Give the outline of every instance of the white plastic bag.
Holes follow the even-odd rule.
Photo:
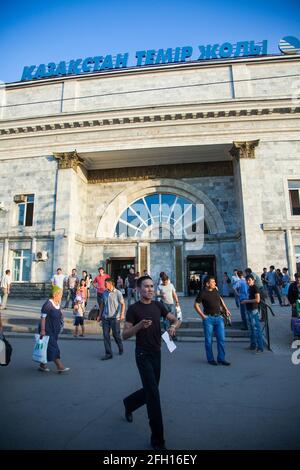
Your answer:
[[[43,336],[41,339],[39,334],[35,334],[35,343],[32,358],[32,360],[40,363],[45,364],[47,363],[47,349],[49,340],[49,336]]]
[[[177,320],[182,321],[182,311],[179,305],[177,306],[176,307],[176,314]]]

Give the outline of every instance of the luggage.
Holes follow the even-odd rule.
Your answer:
[[[294,336],[300,336],[300,318],[294,317],[292,317],[291,322],[291,328],[293,332]]]
[[[11,345],[10,344],[6,339],[3,334],[1,335],[0,336],[0,365],[3,366],[7,366],[9,363],[11,359],[12,351],[13,350]]]
[[[95,305],[90,311],[88,316],[88,320],[93,320],[93,321],[97,320],[97,318],[99,315],[99,309],[97,305]]]

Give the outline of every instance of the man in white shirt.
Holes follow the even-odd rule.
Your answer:
[[[66,280],[66,276],[62,273],[62,269],[60,268],[57,269],[57,274],[54,274],[51,280],[52,286],[56,285],[57,286],[61,289],[62,289],[63,291]]]
[[[6,306],[9,294],[10,294],[11,280],[11,274],[10,270],[6,269],[5,274],[2,278],[1,283],[1,287],[3,295],[2,305],[2,309],[6,309]]]

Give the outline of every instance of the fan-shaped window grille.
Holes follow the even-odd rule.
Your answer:
[[[203,204],[196,204],[185,198],[174,194],[156,193],[141,198],[129,205],[127,209],[121,214],[115,229],[115,237],[120,238],[144,238],[167,239],[181,239],[192,240],[200,231],[208,233],[207,227],[204,221]]]

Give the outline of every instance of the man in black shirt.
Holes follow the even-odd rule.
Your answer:
[[[219,364],[228,366],[231,364],[225,360],[225,337],[224,320],[221,314],[221,306],[227,316],[230,316],[230,312],[227,308],[216,287],[216,280],[212,275],[205,278],[205,285],[203,290],[198,295],[195,301],[194,307],[196,311],[203,320],[203,324],[205,339],[205,345],[207,360],[210,365],[215,365]],[[212,348],[213,336],[213,331],[215,331],[217,342],[217,348],[218,350],[217,363],[214,359]],[[200,306],[201,302],[203,306],[203,311]]]
[[[159,390],[159,385],[161,365],[161,335],[160,320],[161,316],[168,319],[172,323],[168,331],[170,336],[174,336],[177,328],[180,324],[172,314],[167,312],[162,303],[156,301],[152,301],[154,294],[154,289],[153,280],[148,276],[143,276],[137,280],[137,286],[139,291],[141,300],[130,306],[127,312],[123,335],[124,340],[136,335],[136,349],[135,353],[137,366],[142,380],[143,388],[130,395],[123,400],[125,408],[125,417],[128,422],[132,422],[133,419],[132,414],[138,408],[146,404],[151,432],[151,444],[154,450],[166,450],[165,446],[162,417]]]

